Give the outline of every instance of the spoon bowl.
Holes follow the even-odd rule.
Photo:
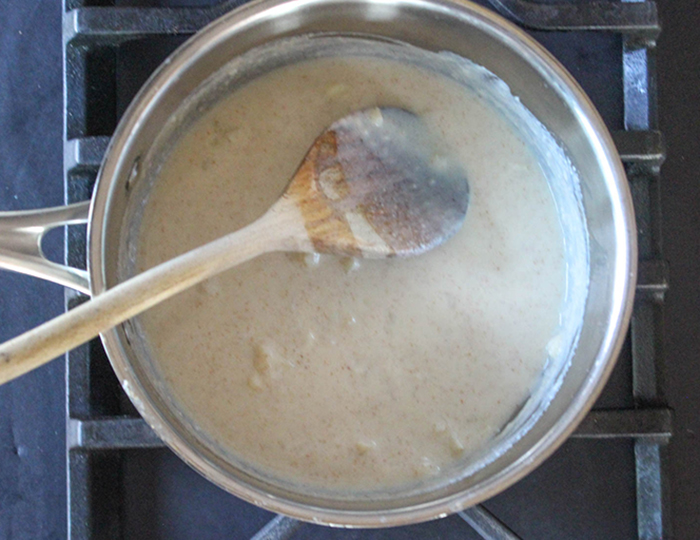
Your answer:
[[[417,255],[443,243],[461,227],[467,210],[469,193],[468,183],[463,169],[450,155],[440,151],[439,143],[418,116],[404,109],[385,107],[358,111],[335,122],[317,138],[288,187],[282,200],[291,199],[299,207],[314,251],[367,258]]]

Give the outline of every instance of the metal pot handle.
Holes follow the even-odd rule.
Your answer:
[[[90,205],[90,200],[65,206],[25,211],[0,212],[0,268],[34,276],[66,286],[86,294],[90,295],[89,279],[87,271],[55,263],[45,258],[41,245],[42,239],[48,231],[60,226],[84,223],[88,221]]]

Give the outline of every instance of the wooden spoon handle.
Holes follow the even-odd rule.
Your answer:
[[[273,212],[274,208],[251,225],[150,269],[114,287],[66,313],[0,345],[0,385],[46,363],[57,356],[87,341],[102,332],[140,313],[168,298],[218,273],[242,263],[266,252],[289,248],[290,236],[297,228],[289,224],[284,213]]]

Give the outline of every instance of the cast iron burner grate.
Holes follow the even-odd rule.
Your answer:
[[[132,538],[252,538],[457,539],[637,538],[647,540],[670,537],[665,447],[671,435],[671,414],[663,395],[661,336],[667,273],[660,245],[659,170],[664,158],[663,140],[657,130],[655,44],[659,29],[655,2],[535,0],[482,0],[486,4],[527,29],[573,73],[595,103],[613,134],[627,171],[634,198],[639,234],[640,275],[631,329],[614,374],[595,407],[569,441],[539,469],[497,497],[459,514],[426,524],[383,530],[339,530],[305,524],[258,509],[229,495],[198,476],[163,446],[124,395],[97,339],[67,355],[67,417],[69,537],[73,540]],[[99,164],[120,115],[146,78],[172,50],[205,24],[241,3],[237,0],[64,0],[65,184],[66,203],[89,199]],[[70,228],[65,239],[68,264],[85,267],[85,232]],[[66,294],[67,308],[82,301],[77,293]]]

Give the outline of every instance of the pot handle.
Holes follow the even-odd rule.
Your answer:
[[[55,263],[45,258],[41,245],[42,239],[48,231],[60,226],[87,223],[89,215],[90,200],[64,206],[25,211],[0,212],[0,268],[30,275],[60,284],[88,295],[90,294],[89,279],[87,271]]]

